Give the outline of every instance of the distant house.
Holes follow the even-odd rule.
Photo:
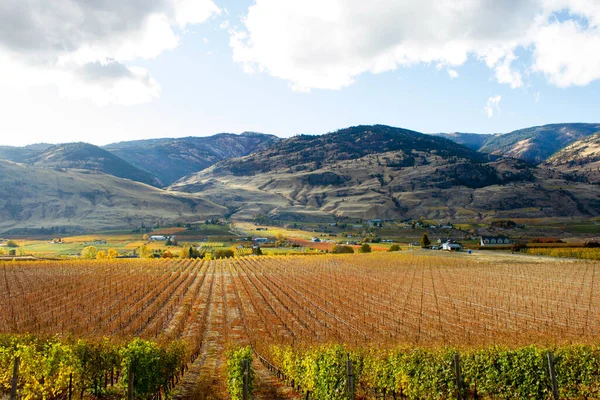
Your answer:
[[[268,238],[255,238],[252,240],[256,243],[266,243],[268,242]]]
[[[463,248],[462,247],[459,243],[457,243],[452,240],[448,240],[448,241],[442,244],[442,250],[451,251],[459,251]]]
[[[485,247],[495,246],[502,245],[507,245],[512,244],[512,241],[506,236],[481,236],[480,241],[480,246]]]
[[[311,242],[321,242],[320,238],[316,237],[312,237],[314,238],[311,238]]]
[[[176,236],[172,236],[158,235],[152,235],[154,236],[150,236],[149,240],[152,241],[165,241],[170,237],[173,240],[175,237]]]

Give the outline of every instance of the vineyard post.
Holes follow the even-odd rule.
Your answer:
[[[249,400],[249,367],[247,358],[242,360],[243,376],[243,400]]]
[[[348,354],[347,367],[347,381],[348,397],[350,400],[354,400],[355,396],[354,385],[354,378],[352,360],[351,362],[350,357]]]
[[[456,378],[457,394],[457,398],[458,400],[462,400],[462,376],[460,364],[460,357],[458,353],[455,353],[454,358],[454,365]]]
[[[551,380],[552,382],[552,388],[554,400],[559,400],[558,386],[557,383],[555,371],[554,366],[554,357],[552,352],[549,352],[547,355],[549,371]]]
[[[72,398],[72,394],[73,384],[72,386],[73,375],[74,374],[70,373],[69,378],[68,399],[69,400],[73,399]]]
[[[16,400],[17,396],[18,374],[19,374],[20,356],[16,356],[14,360],[14,364],[12,381],[11,388],[10,400]]]
[[[134,379],[133,364],[134,360],[132,359],[129,365],[128,372],[128,400],[133,400],[134,396]]]

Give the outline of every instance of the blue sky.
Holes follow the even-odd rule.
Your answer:
[[[65,8],[56,17],[56,33],[51,22],[41,27],[22,27],[40,34],[35,43],[22,43],[18,36],[0,39],[0,105],[4,110],[1,144],[20,145],[44,141],[56,143],[80,140],[98,144],[145,138],[211,135],[220,132],[259,131],[285,137],[300,133],[318,134],[357,124],[385,124],[426,132],[454,132],[499,133],[536,125],[560,122],[599,122],[600,94],[600,48],[600,8],[594,1],[526,0],[490,11],[488,2],[432,13],[434,0],[399,3],[391,0],[375,0],[370,8],[364,10],[364,2],[335,0],[294,2],[283,0],[236,1],[206,0],[157,0],[157,8],[145,10],[122,10],[114,0],[114,18],[121,18],[129,27],[112,31],[100,19],[63,33],[60,22],[72,15],[99,15],[96,9],[81,8],[72,13],[67,0],[58,0],[57,9]],[[17,11],[34,15],[48,11],[33,1],[26,5],[8,0],[16,10],[0,10],[0,21]],[[514,22],[512,29],[494,25],[501,16]],[[147,28],[129,28],[135,21]],[[61,51],[49,50],[59,42]],[[65,38],[82,37],[80,41]]]

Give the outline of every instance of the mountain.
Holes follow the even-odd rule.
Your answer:
[[[251,175],[263,172],[272,172],[280,170],[290,170],[287,172],[297,172],[320,169],[324,165],[341,161],[357,159],[372,154],[391,152],[398,152],[396,161],[404,166],[412,166],[415,161],[412,152],[426,151],[434,155],[445,157],[464,158],[481,161],[485,158],[476,152],[449,140],[404,129],[380,125],[372,126],[357,126],[322,135],[300,135],[278,142],[270,147],[247,156],[218,163],[215,167],[217,171],[228,171],[235,175]]]
[[[137,167],[149,172],[160,179],[166,186],[181,178],[209,167],[219,161],[230,158],[241,157],[266,148],[271,145],[277,143],[280,139],[273,135],[250,132],[245,132],[239,135],[224,133],[206,137],[190,137],[174,139],[164,139],[144,140],[116,143],[103,147],[108,151],[128,161]]]
[[[0,159],[4,159],[15,162],[24,163],[35,157],[47,149],[54,145],[43,143],[20,147],[6,146],[0,146]]]
[[[0,160],[0,232],[4,233],[8,232],[17,233],[27,229],[54,228],[68,231],[94,230],[112,228],[137,228],[144,222],[148,227],[158,223],[162,224],[181,222],[202,221],[208,218],[223,216],[228,210],[222,207],[195,195],[165,191],[148,185],[94,171],[52,169],[42,168]]]
[[[450,140],[454,142],[465,146],[473,150],[477,151],[483,146],[485,142],[492,138],[495,135],[491,134],[463,133],[459,132],[453,132],[451,133],[442,133],[432,134],[435,136],[442,137]]]
[[[416,219],[422,217],[453,221],[496,218],[600,215],[600,192],[590,185],[570,180],[558,172],[542,170],[520,160],[508,159],[486,162],[482,155],[449,140],[402,129],[377,125],[354,127],[320,136],[303,135],[281,141],[269,148],[245,157],[220,162],[205,170],[181,180],[171,186],[171,190],[202,194],[205,198],[227,207],[233,219],[251,219],[257,215],[266,215],[274,219],[289,220],[332,220],[337,216],[368,218]]]
[[[556,124],[527,128],[500,135],[495,135],[490,138],[483,144],[479,150],[480,152],[489,153],[506,157],[518,158],[531,163],[538,164],[546,160],[548,157],[570,144],[600,131],[600,124],[572,123],[566,123],[562,124]]]
[[[119,157],[99,147],[85,143],[68,143],[49,147],[39,154],[34,157],[27,160],[28,163],[37,167],[65,169],[80,169],[97,171],[112,175],[117,177],[124,178],[156,186],[162,186],[160,181],[149,173],[136,167]]]
[[[600,132],[573,143],[551,156],[544,164],[545,167],[554,168],[579,178],[584,181],[595,184],[600,184]]]

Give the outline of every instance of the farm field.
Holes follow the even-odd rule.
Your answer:
[[[166,344],[181,340],[190,354],[188,369],[176,387],[177,398],[228,398],[226,382],[226,349],[236,346],[250,346],[267,360],[281,367],[281,348],[301,352],[321,346],[344,345],[346,349],[393,349],[399,347],[434,350],[450,348],[468,351],[493,346],[512,348],[531,345],[550,346],[577,344],[596,345],[600,336],[600,295],[596,283],[600,265],[594,261],[550,259],[545,257],[511,256],[477,252],[473,255],[416,251],[396,254],[383,253],[344,255],[246,257],[222,260],[138,260],[38,262],[32,263],[7,262],[0,264],[0,334],[24,334],[95,339],[129,340],[138,337]],[[289,399],[303,396],[274,377],[263,364],[255,362],[256,376],[255,399]]]

